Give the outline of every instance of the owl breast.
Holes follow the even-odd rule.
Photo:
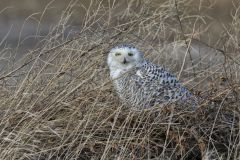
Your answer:
[[[156,104],[162,104],[164,101],[163,97],[164,95],[164,90],[159,88],[160,89],[156,89],[153,84],[155,82],[151,83],[147,83],[144,79],[140,77],[140,79],[136,74],[132,74],[137,71],[133,71],[123,75],[114,82],[115,87],[119,96],[124,103],[133,107],[138,108],[148,108],[153,106]]]

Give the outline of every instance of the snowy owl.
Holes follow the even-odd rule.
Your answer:
[[[194,108],[197,104],[197,101],[194,95],[191,94],[186,88],[181,85],[174,75],[169,72],[163,68],[152,63],[148,60],[144,59],[143,54],[138,49],[131,45],[124,45],[126,44],[111,48],[107,61],[110,71],[110,76],[113,81],[115,89],[116,89],[119,96],[123,103],[127,104],[134,108],[143,109],[148,108],[154,106],[158,104],[161,105],[175,102],[186,103],[191,104]]]

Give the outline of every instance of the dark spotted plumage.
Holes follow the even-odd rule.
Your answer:
[[[128,104],[137,108],[148,108],[157,104],[166,104],[174,102],[186,103],[191,104],[194,108],[197,104],[196,98],[185,88],[181,85],[174,75],[171,74],[163,68],[155,65],[150,62],[146,60],[144,60],[132,68],[127,72],[123,74],[118,78],[114,82],[115,86],[117,90],[118,94],[123,101]]]

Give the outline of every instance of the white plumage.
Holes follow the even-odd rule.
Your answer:
[[[111,50],[108,56],[108,64],[110,71],[110,75],[114,82],[115,87],[119,96],[123,102],[134,107],[142,109],[151,107],[157,104],[165,104],[175,102],[179,102],[182,104],[191,104],[194,108],[197,104],[197,100],[186,88],[181,85],[174,75],[170,73],[163,68],[156,65],[145,59],[144,58],[142,53],[133,46],[129,45],[121,45],[111,49]]]

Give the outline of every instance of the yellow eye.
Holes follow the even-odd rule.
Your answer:
[[[120,56],[122,54],[118,52],[114,54],[116,55],[114,56]]]
[[[133,56],[133,53],[129,52],[128,55],[129,56]]]

